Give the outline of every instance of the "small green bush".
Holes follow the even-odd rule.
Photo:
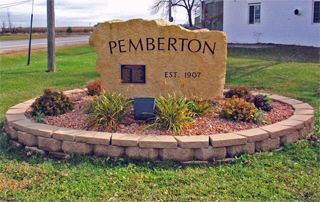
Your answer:
[[[37,122],[38,123],[43,123],[43,120],[42,119],[46,117],[43,113],[39,112],[38,113],[37,111],[35,116],[33,116],[33,121]]]
[[[55,116],[66,113],[74,108],[74,104],[72,100],[65,95],[64,93],[60,92],[56,92],[51,89],[45,89],[44,91],[44,95],[36,99],[36,100],[31,106],[32,109],[31,114],[33,116],[38,116],[39,114],[43,114],[47,116]]]
[[[250,89],[244,86],[239,86],[241,87],[234,87],[229,90],[225,93],[225,98],[232,98],[235,94],[238,98],[242,98],[247,96],[251,96],[252,94],[251,95]]]
[[[256,123],[260,120],[258,112],[253,103],[249,103],[245,101],[245,100],[234,95],[233,98],[227,98],[222,110],[220,117],[225,118],[228,120],[230,120],[238,122],[242,121],[252,123]]]
[[[194,121],[192,117],[192,113],[189,109],[189,101],[188,103],[185,97],[178,98],[175,94],[171,95],[169,93],[167,98],[161,96],[155,100],[156,104],[156,108],[155,121],[154,123],[148,126],[148,127],[152,127],[153,126],[165,128],[169,131],[171,131],[174,135],[183,133],[183,128],[188,126],[194,123]]]
[[[103,127],[107,131],[116,131],[118,126],[122,121],[123,117],[128,111],[129,108],[133,101],[131,100],[127,100],[125,96],[122,94],[108,92],[103,94],[98,97],[94,98],[86,108],[88,114],[87,117],[87,122],[90,128],[94,129],[99,127]]]
[[[101,80],[95,81],[96,80],[93,80],[89,81],[86,85],[87,90],[87,94],[91,96],[97,95],[101,95],[103,91],[104,88],[103,87],[101,83]]]

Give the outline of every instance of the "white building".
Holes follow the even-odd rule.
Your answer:
[[[248,44],[261,43],[266,43],[292,45],[298,45],[320,47],[320,0],[209,0],[204,3],[214,3],[223,1],[223,31],[226,32],[228,43],[244,43]],[[202,19],[205,21],[204,15]]]

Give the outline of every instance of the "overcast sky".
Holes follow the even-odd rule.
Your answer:
[[[154,19],[163,18],[160,13],[154,15],[150,14],[150,7],[154,0],[55,0],[55,19],[56,27],[77,26],[92,26],[100,22],[116,19],[121,19],[125,20],[133,18]],[[0,0],[0,14],[1,26],[4,22],[8,27],[8,11],[9,11],[11,22],[16,27],[22,26],[27,28],[30,24],[30,17],[32,9],[32,0]],[[34,8],[33,12],[34,16],[33,27],[47,27],[46,14],[46,4],[47,0],[34,0]],[[178,8],[173,15],[175,24],[183,24],[187,22],[187,15],[185,9]],[[20,5],[12,6],[13,4],[17,4],[21,2],[26,2]]]

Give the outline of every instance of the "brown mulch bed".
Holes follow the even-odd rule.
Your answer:
[[[263,125],[244,122],[234,122],[218,117],[225,99],[218,99],[213,101],[218,105],[213,108],[214,114],[212,117],[199,117],[195,118],[195,124],[189,127],[184,129],[184,135],[188,136],[195,135],[209,135],[213,134],[234,132],[249,129],[261,127]],[[63,127],[84,130],[90,130],[86,123],[86,115],[84,109],[87,104],[92,100],[92,97],[88,96],[84,93],[79,93],[68,95],[75,103],[75,109],[65,114],[57,116],[49,116],[42,119],[45,124],[54,125],[59,127]],[[132,109],[131,113],[125,116],[125,123],[120,124],[116,132],[118,133],[141,134],[149,135],[147,134],[164,135],[173,135],[164,129],[150,128],[143,130],[141,129],[148,124],[147,121],[142,121],[134,120],[133,111]],[[278,102],[272,102],[273,109],[263,116],[270,121],[268,122],[264,121],[264,125],[268,125],[287,119],[293,115],[294,109],[290,105]],[[26,111],[26,116],[31,119],[30,109]],[[104,128],[99,128],[94,131],[104,131]]]

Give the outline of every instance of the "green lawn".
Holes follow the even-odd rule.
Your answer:
[[[25,40],[29,39],[29,34],[13,34],[11,35],[1,35],[0,37],[0,41],[4,41],[17,40]],[[47,38],[47,34],[33,34],[32,37],[32,39],[38,39]],[[56,37],[61,38],[59,37],[64,37],[79,36],[79,34],[56,34]]]
[[[292,145],[285,146],[283,151],[262,153],[255,155],[242,155],[234,161],[227,163],[213,163],[197,165],[187,165],[171,162],[136,161],[125,159],[110,160],[109,158],[85,157],[75,156],[71,159],[64,161],[29,155],[23,150],[16,149],[9,146],[5,138],[0,137],[0,201],[106,201],[114,199],[114,201],[187,201],[191,200],[204,201],[320,201],[320,185],[319,181],[320,171],[320,142],[304,140]],[[227,73],[226,86],[246,85],[246,86],[293,97],[309,103],[316,109],[316,127],[319,128],[320,105],[319,100],[320,71],[319,62],[319,49],[293,46],[280,46],[269,49],[252,49],[228,48]],[[3,125],[4,114],[10,106],[35,97],[41,95],[44,88],[52,88],[56,90],[63,90],[81,88],[90,80],[100,78],[94,69],[97,56],[89,46],[81,46],[73,48],[60,50],[56,55],[56,73],[46,73],[47,61],[45,52],[39,52],[31,57],[31,66],[26,66],[26,56],[1,56],[0,83],[0,98],[1,102],[0,121]]]

